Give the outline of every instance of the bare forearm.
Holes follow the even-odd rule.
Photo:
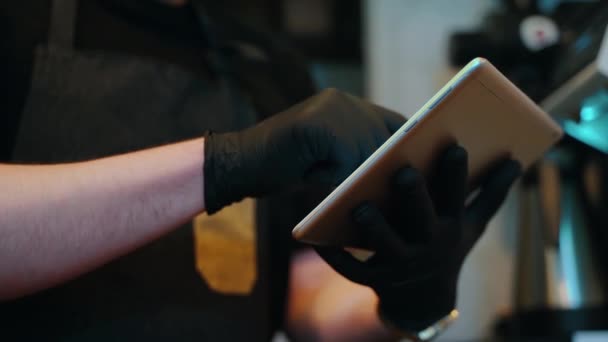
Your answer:
[[[0,299],[13,298],[60,283],[101,265],[163,235],[204,210],[203,187],[203,139],[185,142],[119,156],[81,163],[46,166],[30,166],[0,165]]]
[[[304,251],[295,254],[291,263],[287,317],[287,327],[292,334],[298,338],[306,340],[312,335],[316,341],[394,341],[400,340],[380,321],[376,311],[377,301],[376,296],[371,289],[352,282],[338,274],[313,251]]]

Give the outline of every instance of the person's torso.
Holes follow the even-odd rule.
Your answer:
[[[185,10],[168,10],[173,19],[166,22],[167,26],[145,25],[147,18],[134,18],[137,8],[115,8],[117,1],[80,1],[75,28],[74,49],[48,45],[38,37],[29,41],[44,44],[37,51],[34,67],[16,74],[33,78],[23,99],[23,114],[20,121],[12,160],[20,162],[61,162],[83,160],[126,152],[198,136],[205,130],[225,131],[243,128],[253,123],[256,118],[246,99],[232,93],[205,60],[208,51],[204,37],[198,30],[196,16]],[[68,283],[26,298],[2,304],[0,308],[3,323],[22,340],[45,339],[106,340],[110,339],[187,340],[265,340],[271,332],[267,265],[258,265],[258,281],[251,295],[246,297],[220,295],[210,290],[195,269],[192,225],[186,225],[158,241]],[[17,10],[13,12],[25,16],[12,19],[25,22],[42,18],[50,9],[48,1],[33,1],[15,7],[28,8],[32,17]],[[259,238],[260,261],[268,258],[268,242]],[[17,52],[16,57],[27,64],[27,58]],[[150,11],[158,10],[157,4]]]

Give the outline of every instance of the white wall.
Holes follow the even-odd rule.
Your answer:
[[[406,116],[410,116],[431,96],[440,88],[438,77],[442,77],[447,68],[447,41],[451,32],[460,29],[474,29],[488,9],[492,8],[494,1],[490,0],[366,0],[364,7],[366,58],[368,72],[367,77],[368,94],[376,101],[403,112]]]
[[[453,31],[476,27],[487,10],[496,4],[493,0],[366,0],[364,7],[367,74],[367,94],[376,102],[410,116],[440,88],[449,72],[447,65],[447,39]],[[508,310],[511,305],[513,250],[516,209],[511,197],[489,226],[487,232],[469,257],[461,274],[458,306],[462,317],[442,336],[441,341],[468,341],[487,335],[498,313]]]

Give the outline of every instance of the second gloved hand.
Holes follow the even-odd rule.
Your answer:
[[[462,148],[455,145],[448,148],[440,158],[427,181],[417,170],[407,167],[396,173],[390,207],[384,213],[371,203],[363,204],[353,213],[355,221],[366,235],[376,254],[365,262],[358,261],[342,249],[333,247],[318,247],[317,251],[335,270],[354,282],[369,286],[375,291],[379,299],[379,312],[384,319],[403,331],[414,332],[425,328],[446,316],[455,308],[458,277],[466,257],[483,233],[489,221],[501,205],[510,187],[522,171],[516,161],[507,159],[498,164],[483,177],[478,195],[470,204],[466,205],[467,189],[467,152]]]
[[[259,196],[304,182],[311,182],[329,185],[338,185],[397,130],[405,122],[405,118],[398,114],[337,90],[329,89],[294,106],[279,114],[243,131],[208,135],[205,139],[205,160],[204,171],[205,201],[207,212],[211,214],[225,206],[249,196]]]

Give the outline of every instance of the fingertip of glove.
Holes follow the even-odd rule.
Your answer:
[[[468,158],[468,153],[466,149],[460,145],[458,144],[453,144],[448,147],[447,148],[445,152],[444,157],[446,160],[451,162],[466,161]]]
[[[395,182],[398,186],[403,187],[411,187],[415,185],[422,180],[422,175],[415,169],[411,167],[405,167],[397,171],[395,178]]]
[[[507,159],[502,166],[503,173],[510,178],[516,178],[520,176],[523,172],[523,168],[520,162],[514,159]]]

